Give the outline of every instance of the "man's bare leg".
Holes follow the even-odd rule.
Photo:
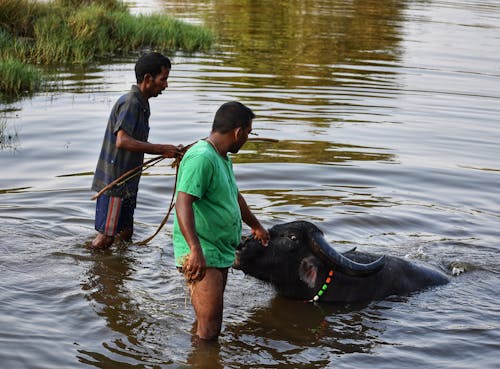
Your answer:
[[[207,268],[205,276],[201,281],[196,282],[191,285],[191,294],[192,304],[195,311],[197,322],[197,336],[203,340],[215,340],[220,333],[222,324],[223,310],[223,297],[227,279],[228,269]]]
[[[118,233],[117,238],[124,242],[128,242],[131,241],[133,233],[133,226],[132,226],[124,228],[122,231],[121,231]]]
[[[105,249],[109,247],[113,244],[114,240],[114,236],[107,236],[99,232],[95,239],[92,241],[91,248],[96,250]]]

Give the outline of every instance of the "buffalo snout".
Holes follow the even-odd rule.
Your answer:
[[[235,260],[233,264],[233,268],[245,271],[249,267],[251,267],[254,263],[260,259],[261,255],[262,249],[266,249],[252,236],[244,237],[236,249]]]

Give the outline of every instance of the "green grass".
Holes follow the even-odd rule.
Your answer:
[[[49,13],[50,10],[47,4],[46,4],[31,0],[0,0],[0,28],[18,37],[29,37],[33,35],[33,27],[37,17],[41,17]]]
[[[15,59],[9,58],[0,60],[0,93],[9,97],[18,97],[24,94],[29,94],[38,90],[42,85],[44,79],[41,71],[37,68],[28,64],[27,64]]]
[[[180,21],[172,17],[158,14],[137,16],[130,14],[126,6],[117,0],[54,0],[46,3],[33,0],[0,0],[0,57],[9,65],[1,67],[5,73],[13,73],[7,79],[9,83],[0,85],[0,93],[11,93],[13,88],[24,86],[24,82],[16,82],[14,77],[23,75],[18,73],[20,66],[13,68],[11,60],[17,60],[21,65],[26,64],[58,65],[72,63],[85,64],[137,52],[144,49],[149,49],[168,53],[178,50],[189,52],[208,50],[214,42],[214,34],[207,29]],[[25,65],[26,70],[25,75],[35,76],[29,68]],[[33,83],[35,87],[41,85]]]

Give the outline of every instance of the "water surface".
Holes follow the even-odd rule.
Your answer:
[[[299,219],[313,220],[340,251],[355,246],[361,250],[404,257],[448,272],[451,266],[463,267],[467,273],[451,279],[450,284],[418,294],[360,305],[311,305],[279,298],[272,288],[235,270],[230,276],[225,298],[225,320],[219,345],[197,348],[191,346],[192,313],[183,282],[173,266],[171,224],[146,247],[119,245],[104,253],[92,253],[84,246],[94,238],[92,193],[89,189],[106,122],[114,101],[133,84],[133,58],[117,59],[107,64],[60,68],[61,89],[0,106],[1,118],[6,124],[0,152],[0,216],[3,224],[0,230],[0,357],[5,368],[254,368],[277,367],[310,368],[428,368],[497,367],[500,359],[499,259],[500,219],[500,93],[500,5],[494,1],[270,1],[155,1],[137,1],[132,4],[134,13],[161,11],[213,28],[219,36],[217,49],[205,54],[170,53],[173,63],[169,90],[151,102],[151,142],[188,144],[208,135],[215,110],[225,101],[238,99],[255,110],[254,132],[280,142],[249,142],[234,159],[238,183],[251,208],[266,226]],[[136,242],[150,235],[164,216],[172,191],[174,172],[166,160],[142,177],[136,214]]]

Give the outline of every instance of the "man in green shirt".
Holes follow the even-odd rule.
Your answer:
[[[269,235],[248,207],[237,187],[230,158],[227,153],[237,153],[247,140],[252,128],[252,121],[255,116],[251,109],[236,101],[223,104],[216,112],[210,136],[205,140],[200,141],[188,150],[181,162],[177,182],[176,215],[174,221],[174,234],[173,238],[176,266],[184,273],[191,289],[192,304],[195,310],[197,325],[197,336],[201,339],[208,340],[217,338],[221,330],[223,310],[223,295],[226,284],[228,269],[234,262],[236,248],[241,239],[242,219],[252,230],[252,235],[264,245],[268,243]]]

